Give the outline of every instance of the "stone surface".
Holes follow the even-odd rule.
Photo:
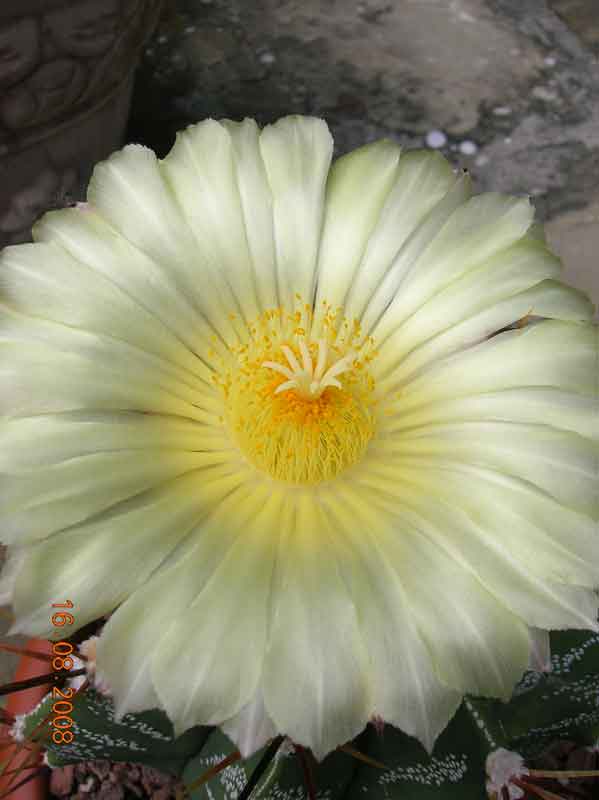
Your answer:
[[[564,277],[567,282],[591,294],[595,304],[599,303],[599,192],[590,198],[589,204],[582,209],[561,214],[546,224],[546,236],[551,247],[560,257],[564,265]]]
[[[455,165],[471,170],[477,189],[531,195],[541,221],[550,221],[551,242],[564,258],[566,275],[599,301],[599,266],[593,259],[596,224],[587,211],[596,201],[599,182],[599,8],[595,0],[350,0],[170,0],[159,28],[146,50],[135,94],[129,138],[149,144],[163,154],[168,152],[177,129],[207,116],[239,118],[254,116],[263,124],[287,113],[310,113],[325,117],[333,130],[338,154],[385,135],[408,147],[439,146]]]
[[[38,0],[24,4],[21,0],[5,0],[0,6],[0,248],[30,240],[32,223],[45,211],[83,199],[93,165],[121,146],[128,115],[132,85],[132,74],[140,52],[159,14],[161,0],[62,0],[59,5]]]

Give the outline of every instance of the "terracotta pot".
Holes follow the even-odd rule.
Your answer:
[[[67,205],[83,197],[93,166],[121,145],[128,114],[134,72],[143,45],[157,21],[162,0],[3,0],[0,4],[0,247],[29,240],[31,224],[47,209]]]
[[[34,708],[41,700],[49,689],[49,684],[25,690],[8,695],[6,710],[15,715],[26,713]],[[10,800],[44,800],[49,797],[49,774],[40,774],[20,787],[10,793]],[[47,673],[49,669],[48,664],[29,656],[22,656],[19,661],[15,675],[14,680],[19,681]],[[52,649],[51,643],[46,640],[32,639],[26,643],[25,648],[43,653],[50,653]],[[11,782],[11,776],[0,776],[0,795],[7,791],[10,786],[20,781],[35,770],[23,770],[17,781]],[[34,759],[34,755],[29,749],[23,749],[17,758],[11,760],[11,769],[18,768],[21,763],[28,763]],[[12,752],[12,748],[5,748],[0,749],[0,761],[6,760]],[[6,726],[2,725],[2,738],[6,738],[7,732]],[[37,761],[41,764],[41,757],[37,757]]]

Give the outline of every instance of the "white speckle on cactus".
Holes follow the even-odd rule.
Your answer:
[[[508,792],[510,800],[517,800],[525,795],[523,790],[511,782],[514,777],[519,778],[523,775],[529,774],[527,769],[524,765],[524,759],[520,754],[503,748],[499,748],[489,754],[486,761],[486,771],[489,778],[486,784],[488,795],[500,797],[504,787]]]
[[[588,638],[577,647],[573,647],[566,654],[553,654],[551,658],[552,673],[556,675],[567,674],[571,671],[573,665],[584,657],[586,650],[595,646],[599,643],[599,634]]]
[[[432,757],[425,763],[415,763],[409,766],[390,769],[381,774],[378,780],[379,784],[395,783],[399,781],[406,780],[423,785],[439,787],[446,783],[459,783],[468,770],[466,754],[452,753],[442,758]]]
[[[485,721],[481,716],[479,712],[468,698],[465,698],[464,703],[469,712],[473,717],[478,727],[485,737],[490,747],[495,748],[497,747],[497,743],[494,738]]]

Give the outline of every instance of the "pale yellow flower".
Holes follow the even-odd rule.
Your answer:
[[[145,147],[129,146],[95,168],[85,206],[48,213],[35,228],[36,243],[6,248],[1,259],[2,325],[2,539],[13,544],[3,590],[17,613],[16,631],[55,637],[50,604],[71,599],[76,628],[116,609],[97,643],[97,675],[112,688],[118,713],[160,705],[179,731],[198,723],[222,725],[246,756],[279,732],[312,749],[318,758],[357,734],[375,714],[419,739],[429,750],[466,692],[507,698],[530,661],[546,662],[548,628],[597,628],[597,339],[587,298],[559,282],[560,264],[542,242],[529,201],[492,193],[472,198],[470,183],[435,152],[401,153],[392,141],[375,142],[331,163],[332,139],[323,120],[288,116],[260,132],[254,122],[206,121],[185,130],[163,162]],[[493,335],[516,321],[550,318]]]

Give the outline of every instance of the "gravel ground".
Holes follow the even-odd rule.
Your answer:
[[[151,800],[178,800],[183,797],[181,784],[170,776],[164,774],[153,768],[127,762],[115,764],[107,761],[94,761],[52,770],[50,789],[52,796],[57,800],[68,798],[72,800],[133,800],[133,798],[151,798]]]

